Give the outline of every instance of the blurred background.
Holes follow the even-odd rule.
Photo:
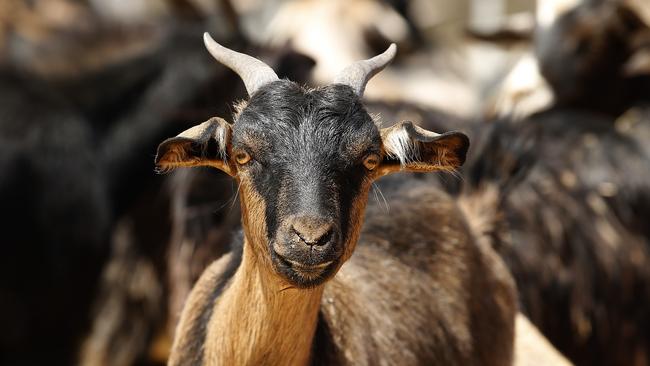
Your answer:
[[[205,266],[225,252],[240,223],[234,183],[225,174],[209,169],[180,170],[168,175],[155,175],[153,163],[157,143],[215,115],[231,120],[234,102],[247,97],[239,77],[214,61],[204,49],[201,34],[208,30],[223,45],[261,58],[281,76],[311,86],[327,84],[346,64],[381,53],[392,41],[398,44],[398,58],[367,85],[367,108],[386,125],[408,119],[434,131],[461,130],[469,135],[473,144],[461,178],[451,176],[411,177],[430,180],[455,195],[496,189],[499,207],[490,236],[517,280],[521,308],[559,350],[578,365],[650,365],[650,2],[643,0],[159,0],[0,0],[0,355],[0,365],[165,365],[178,315],[186,295]]]

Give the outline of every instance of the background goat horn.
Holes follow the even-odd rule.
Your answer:
[[[392,61],[396,53],[396,46],[393,42],[385,52],[372,58],[366,60],[358,61],[346,67],[336,78],[334,83],[349,85],[359,96],[363,95],[367,82],[376,74],[383,69],[386,65]]]
[[[243,81],[250,97],[261,87],[266,84],[275,81],[279,79],[276,73],[267,65],[263,62],[251,56],[231,50],[221,45],[214,40],[206,31],[203,38],[206,48],[215,59],[238,74]]]

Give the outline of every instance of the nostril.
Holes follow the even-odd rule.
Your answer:
[[[314,244],[315,245],[319,246],[323,246],[329,243],[331,239],[332,235],[332,232],[331,227],[327,232],[318,239],[317,240]]]
[[[297,222],[292,225],[291,229],[293,232],[301,241],[310,246],[323,246],[327,244],[331,241],[333,233],[332,225],[328,224],[314,225],[304,225],[300,222]]]

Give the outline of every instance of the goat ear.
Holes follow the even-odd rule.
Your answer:
[[[401,122],[391,127],[382,129],[381,134],[384,151],[384,158],[379,170],[382,175],[400,171],[427,172],[442,170],[447,171],[454,171],[465,162],[467,151],[469,147],[469,140],[467,136],[459,132],[450,132],[439,134],[428,131],[410,122]]]
[[[158,146],[157,154],[155,160],[156,167],[159,172],[168,172],[178,167],[209,166],[217,168],[234,177],[236,171],[230,158],[231,124],[220,118],[214,117],[209,120],[191,128],[172,138],[167,139]]]

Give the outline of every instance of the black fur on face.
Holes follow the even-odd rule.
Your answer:
[[[313,90],[306,90],[293,82],[281,80],[267,85],[254,94],[248,104],[240,113],[233,127],[232,151],[234,156],[250,156],[250,160],[237,167],[245,178],[240,183],[250,185],[266,204],[265,220],[269,245],[268,250],[275,270],[292,284],[301,287],[315,286],[330,278],[340,267],[347,246],[354,245],[352,222],[358,222],[357,218],[352,218],[354,202],[366,199],[371,173],[363,164],[364,158],[374,154],[381,155],[381,137],[377,127],[362,105],[358,97],[350,87],[336,84]]]

